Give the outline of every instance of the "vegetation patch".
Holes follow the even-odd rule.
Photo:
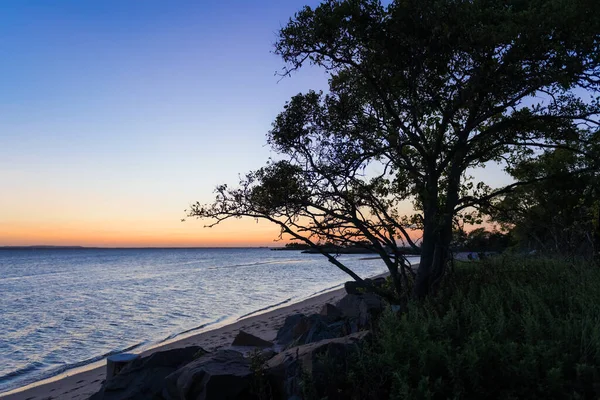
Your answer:
[[[350,387],[355,399],[476,399],[487,398],[518,399],[599,398],[600,392],[600,270],[591,266],[544,259],[515,259],[497,258],[475,263],[458,263],[455,272],[447,277],[441,293],[427,301],[409,303],[404,313],[397,315],[388,310],[381,319],[374,344],[366,347],[347,370],[345,386]]]

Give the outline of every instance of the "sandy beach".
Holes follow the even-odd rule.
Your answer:
[[[201,346],[207,350],[228,347],[240,330],[247,332],[267,340],[274,340],[278,329],[282,326],[286,316],[297,313],[309,314],[318,312],[324,303],[334,303],[345,295],[345,290],[341,288],[318,295],[299,302],[259,314],[247,317],[228,325],[198,333],[142,352],[143,357],[158,351],[194,345]],[[99,390],[105,378],[106,368],[103,364],[92,369],[84,370],[73,370],[49,379],[1,394],[0,399],[7,400],[84,400]]]

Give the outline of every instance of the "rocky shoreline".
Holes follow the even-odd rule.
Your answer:
[[[133,361],[115,376],[106,380],[99,391],[90,400],[119,400],[142,399],[171,400],[196,399],[201,400],[238,399],[259,400],[262,393],[268,392],[271,398],[286,399],[302,396],[303,382],[308,380],[319,393],[328,393],[328,382],[324,380],[322,355],[335,358],[334,363],[345,363],[349,358],[370,336],[369,330],[373,322],[387,305],[377,294],[347,294],[334,304],[326,303],[321,307],[320,312],[307,315],[300,313],[288,315],[273,342],[240,330],[229,347],[210,352],[199,346],[192,346],[163,351]]]
[[[348,307],[359,307],[352,311],[341,311],[346,306],[338,304],[346,295],[345,289],[338,289],[312,297],[301,302],[245,318],[229,325],[196,334],[141,353],[140,361],[144,366],[150,356],[178,349],[200,347],[207,353],[198,358],[211,365],[218,365],[212,358],[221,359],[226,356],[222,352],[235,352],[243,356],[242,365],[253,359],[249,355],[260,347],[265,366],[269,362],[270,369],[276,371],[274,357],[284,354],[291,348],[304,351],[308,349],[300,346],[322,347],[314,343],[320,343],[327,348],[331,346],[339,346],[341,342],[364,340],[362,336],[367,326],[364,325],[368,318],[362,312],[368,305],[358,306],[359,302]],[[8,392],[0,395],[3,400],[40,400],[67,399],[78,400],[87,399],[103,390],[103,396],[112,391],[105,390],[114,384],[105,381],[106,373],[106,365],[84,371],[72,371],[52,379]],[[274,346],[241,346],[250,337],[270,342]],[[174,363],[177,370],[191,363],[185,362],[193,350],[184,351],[180,350],[180,361]],[[121,397],[94,397],[111,399]],[[198,355],[199,349],[195,349],[194,355]],[[290,334],[290,328],[295,333]],[[196,363],[202,362],[194,359]]]

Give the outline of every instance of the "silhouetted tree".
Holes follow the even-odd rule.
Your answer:
[[[493,203],[489,211],[495,221],[499,222],[511,229],[523,248],[540,250],[547,254],[557,254],[586,257],[597,257],[600,250],[600,177],[597,172],[583,173],[573,176],[571,172],[590,165],[595,160],[561,149],[557,149],[541,154],[537,159],[524,161],[510,171],[515,179],[532,181],[536,179],[545,178],[536,183],[519,188]],[[596,136],[587,142],[587,154],[600,153],[598,149],[593,148],[600,138]]]
[[[446,270],[454,222],[496,198],[530,182],[525,181],[494,189],[468,178],[468,170],[495,161],[509,166],[535,155],[535,150],[559,148],[579,153],[575,143],[597,129],[598,91],[600,84],[600,3],[596,0],[396,0],[385,6],[375,0],[329,0],[314,9],[305,7],[281,29],[274,51],[288,64],[281,74],[288,75],[308,63],[323,68],[330,76],[328,94],[310,92],[293,97],[275,121],[268,141],[283,159],[247,176],[236,190],[220,186],[214,205],[194,205],[189,215],[220,220],[243,215],[277,222],[284,232],[311,244],[314,237],[340,241],[368,240],[384,258],[399,288],[404,267],[393,247],[398,239],[410,241],[406,226],[422,228],[421,258],[412,293],[418,298],[424,298],[440,280]],[[418,213],[404,218],[397,213],[399,202],[411,198]],[[329,260],[358,280],[357,276],[328,253]],[[581,170],[597,168],[594,164]]]
[[[459,251],[470,251],[483,252],[490,251],[499,252],[508,248],[511,244],[511,236],[510,232],[504,233],[497,230],[488,230],[483,227],[479,227],[468,232],[460,231],[455,232],[454,243],[454,248]]]

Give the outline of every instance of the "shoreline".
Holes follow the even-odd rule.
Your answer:
[[[294,299],[289,299],[238,317],[234,316],[178,334],[172,338],[152,343],[148,347],[140,346],[135,353],[145,357],[156,352],[189,346],[200,346],[209,351],[230,347],[235,337],[241,330],[269,341],[274,341],[277,331],[283,324],[286,317],[293,314],[300,313],[308,315],[319,312],[323,305],[327,303],[334,303],[346,295],[345,290],[342,283],[305,296]],[[84,400],[100,390],[106,374],[106,357],[101,360],[65,371],[53,376],[7,391],[0,393],[1,400]],[[388,271],[370,277],[371,279],[388,276]],[[412,268],[418,267],[419,263],[412,263]]]
[[[253,311],[240,316],[231,316],[219,318],[214,320],[172,335],[160,340],[142,342],[120,350],[117,350],[66,366],[57,372],[51,373],[40,379],[23,384],[23,385],[0,392],[0,399],[4,396],[44,384],[48,382],[52,382],[65,377],[90,370],[106,364],[106,360],[109,356],[122,353],[149,354],[157,348],[181,341],[193,336],[219,329],[254,316],[259,316],[269,312],[278,310],[287,306],[298,304],[304,301],[342,288],[343,283],[335,285],[310,294],[287,299]],[[383,276],[387,273],[383,273],[376,276]]]
[[[198,345],[210,351],[231,345],[235,336],[241,330],[270,341],[274,340],[278,329],[288,315],[299,313],[309,314],[318,313],[323,304],[335,302],[345,295],[342,283],[307,296],[296,299],[290,299],[239,317],[231,317],[181,333],[172,338],[157,342],[145,348],[141,346],[138,350],[143,350],[139,353],[143,358],[155,352],[194,345]],[[65,371],[53,376],[4,392],[0,393],[0,400],[45,400],[62,399],[81,400],[86,399],[99,390],[105,377],[106,367],[106,357],[100,360]],[[376,276],[386,276],[385,272]]]

